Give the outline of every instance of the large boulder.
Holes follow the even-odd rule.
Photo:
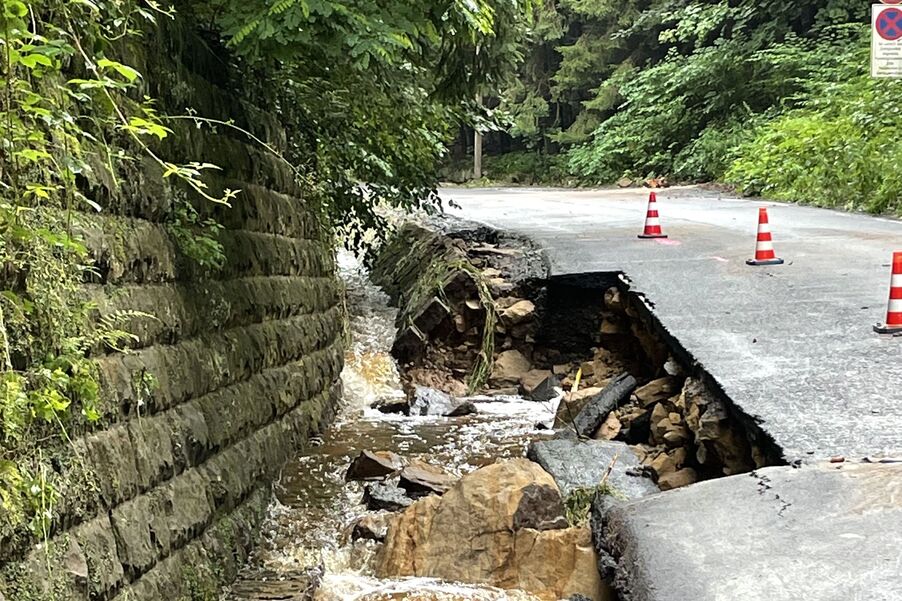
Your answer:
[[[609,441],[578,441],[566,439],[557,439],[531,443],[528,452],[528,457],[537,463],[553,477],[561,492],[566,497],[579,488],[595,488],[600,482],[610,466],[611,470],[607,482],[615,495],[625,500],[640,498],[660,491],[651,479],[642,475],[642,468],[638,459],[629,447],[625,443]]]
[[[393,522],[377,562],[377,576],[385,578],[422,576],[460,582],[484,584],[530,592],[545,601],[554,601],[578,593],[597,601],[607,598],[595,565],[596,559],[587,528],[566,528],[560,494],[551,476],[536,464],[525,459],[515,459],[486,467],[463,477],[442,497],[431,496],[414,503]]]

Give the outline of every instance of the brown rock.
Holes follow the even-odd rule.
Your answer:
[[[676,378],[666,377],[652,381],[635,391],[635,395],[643,406],[647,407],[654,403],[658,403],[668,399],[679,391],[679,382]]]
[[[345,481],[376,480],[381,480],[400,470],[404,467],[404,460],[399,456],[389,451],[383,451],[375,452],[364,450],[353,460],[348,469],[345,476]]]
[[[606,349],[601,348],[596,350],[592,364],[594,376],[598,379],[608,378],[623,372],[623,367],[621,363],[611,352]]]
[[[678,448],[667,452],[663,452],[659,454],[653,459],[649,465],[655,472],[659,479],[666,475],[673,473],[681,469],[687,460],[687,452],[685,448]]]
[[[621,324],[619,321],[607,318],[603,318],[600,328],[601,335],[616,335],[628,333],[629,329]]]
[[[530,362],[520,351],[514,350],[509,350],[501,353],[495,361],[490,381],[493,386],[518,385],[522,376],[532,368]]]
[[[596,559],[588,528],[550,529],[540,530],[531,526],[553,525],[563,517],[561,500],[553,479],[538,465],[524,459],[516,459],[483,468],[463,477],[442,497],[428,497],[412,505],[390,526],[388,535],[376,563],[377,576],[384,578],[420,576],[524,590],[545,601],[554,601],[578,593],[596,601],[603,599],[602,584],[596,568]]]
[[[607,290],[604,295],[604,303],[606,308],[619,312],[623,312],[624,308],[620,290],[616,287],[612,287]]]
[[[554,374],[559,376],[568,375],[571,369],[571,364],[555,364],[552,370]]]
[[[622,429],[622,425],[618,417],[613,411],[607,417],[605,421],[599,429],[595,436],[595,439],[602,440],[614,440],[618,435]]]
[[[686,445],[691,439],[691,434],[687,428],[684,426],[673,424],[663,435],[663,439],[668,446],[673,447],[681,447]]]
[[[362,539],[383,542],[386,536],[389,524],[393,516],[387,513],[376,513],[363,515],[355,522],[351,536],[352,540],[358,540]]]
[[[666,475],[658,480],[658,484],[661,489],[665,491],[690,485],[698,481],[697,473],[691,468],[685,468]]]
[[[493,297],[499,297],[512,292],[515,287],[513,283],[509,282],[503,278],[491,278],[486,281]]]
[[[535,306],[533,302],[526,300],[521,300],[503,310],[500,316],[501,321],[508,327],[515,326],[533,318],[535,311]]]
[[[521,395],[528,396],[541,384],[546,380],[553,375],[551,371],[534,369],[527,372],[521,376],[519,383],[519,390]]]
[[[664,442],[664,435],[672,429],[673,425],[667,417],[666,417],[656,422],[652,420],[652,439],[656,444],[660,444]]]
[[[404,489],[411,498],[417,498],[432,494],[443,495],[454,482],[455,478],[437,467],[418,460],[414,460],[407,466],[400,473],[399,486]]]

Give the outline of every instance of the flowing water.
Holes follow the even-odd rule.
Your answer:
[[[453,418],[388,415],[369,408],[372,402],[383,397],[403,397],[397,366],[389,353],[395,334],[395,310],[389,307],[387,297],[367,279],[365,271],[351,255],[341,254],[338,261],[347,289],[351,342],[342,376],[344,395],[335,423],[285,467],[259,546],[242,581],[237,582],[233,599],[301,599],[300,575],[318,574],[320,582],[314,597],[318,601],[375,601],[398,599],[517,601],[534,598],[523,593],[415,578],[388,581],[373,578],[371,566],[378,544],[371,541],[351,541],[350,532],[356,519],[368,512],[361,502],[363,489],[359,483],[343,481],[348,464],[362,450],[391,450],[409,459],[418,458],[460,475],[501,458],[523,456],[530,441],[542,436],[535,424],[553,419],[553,407],[516,398],[482,399],[475,415]]]

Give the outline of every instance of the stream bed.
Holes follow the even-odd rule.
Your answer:
[[[370,281],[360,263],[350,253],[339,254],[340,271],[346,286],[350,321],[350,344],[342,377],[344,395],[334,423],[284,467],[259,546],[241,577],[225,597],[232,600],[259,599],[338,601],[378,601],[391,599],[517,601],[535,598],[525,593],[418,578],[383,581],[372,576],[372,564],[379,544],[369,540],[352,540],[351,533],[355,520],[368,512],[362,501],[364,487],[358,482],[346,482],[344,476],[351,461],[363,450],[392,451],[408,459],[417,459],[443,467],[445,471],[459,476],[504,458],[524,456],[529,443],[548,434],[535,426],[554,417],[552,406],[508,396],[479,400],[476,414],[453,418],[384,414],[369,407],[374,401],[388,397],[404,398],[398,367],[389,352],[395,336],[396,311],[388,305],[388,298]]]

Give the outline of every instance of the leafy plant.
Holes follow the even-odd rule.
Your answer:
[[[210,193],[201,175],[212,166],[202,163],[175,164],[161,156],[159,143],[173,133],[162,121],[151,99],[141,96],[142,74],[122,59],[130,43],[156,26],[157,19],[169,18],[173,11],[152,1],[4,0],[0,4],[0,505],[10,524],[28,524],[34,537],[47,538],[59,494],[52,485],[42,449],[69,441],[70,431],[90,429],[103,416],[96,369],[89,357],[100,352],[125,351],[135,337],[122,327],[131,320],[151,318],[138,312],[118,312],[98,317],[95,305],[87,301],[81,284],[92,271],[90,253],[74,232],[78,212],[104,209],[88,192],[103,179],[115,194],[121,187],[120,173],[139,156],[156,164],[164,178],[178,183],[206,201],[227,204],[234,195],[229,189],[219,195]]]
[[[223,245],[219,240],[219,236],[223,229],[222,225],[212,218],[202,218],[195,207],[186,200],[180,200],[170,214],[167,229],[170,235],[178,246],[181,253],[206,270],[214,272],[222,268],[226,259]]]
[[[288,147],[282,155],[294,166],[309,206],[320,208],[351,248],[362,249],[378,240],[389,226],[380,207],[420,207],[435,212],[441,204],[436,192],[437,172],[449,139],[462,120],[473,121],[485,115],[475,99],[478,93],[500,85],[520,58],[520,44],[533,0],[426,1],[396,0],[385,2],[319,0],[241,1],[210,2],[195,0],[184,5],[195,22],[207,24],[209,33],[241,57],[250,100],[275,115],[288,131]]]

